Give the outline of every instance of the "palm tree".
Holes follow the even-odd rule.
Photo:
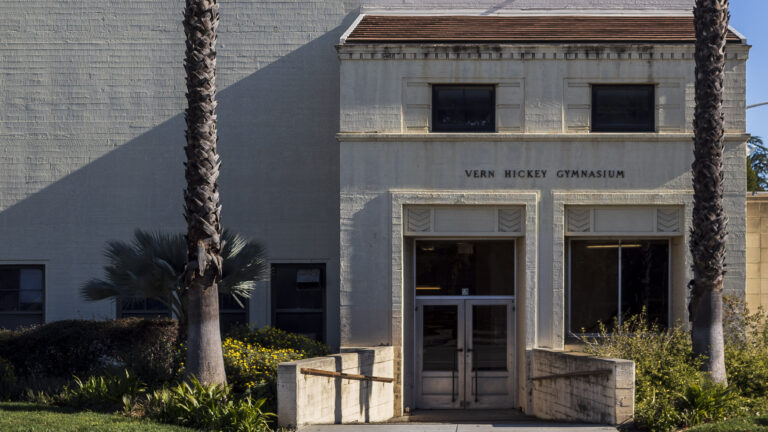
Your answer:
[[[722,319],[722,300],[727,218],[723,206],[723,181],[724,175],[722,163],[724,128],[722,105],[722,91],[724,71],[725,38],[729,22],[728,0],[696,0],[694,11],[694,23],[696,36],[695,57],[694,161],[692,165],[694,196],[691,236],[689,247],[692,257],[693,280],[689,284],[691,295],[689,308],[692,324],[691,333],[694,353],[705,356],[704,368],[714,382],[727,384],[724,360],[724,349]]]
[[[187,160],[185,167],[186,188],[184,192],[185,216],[187,223],[187,264],[184,278],[188,293],[188,331],[187,372],[204,384],[226,384],[220,336],[217,283],[222,273],[220,210],[218,184],[220,162],[217,152],[217,133],[215,109],[216,32],[219,21],[218,0],[186,0],[183,24],[186,37],[185,63],[188,107],[185,112],[186,128],[186,142],[185,151]]]
[[[151,233],[136,229],[132,242],[109,241],[104,251],[109,263],[105,268],[106,279],[90,279],[81,288],[81,296],[88,301],[111,299],[123,302],[128,302],[140,299],[152,299],[164,304],[180,322],[180,328],[187,329],[187,321],[186,291],[183,278],[187,253],[187,244],[183,234]],[[221,280],[218,284],[219,292],[230,295],[243,307],[243,301],[250,297],[257,281],[266,279],[269,270],[264,249],[259,243],[246,240],[241,236],[224,229],[222,236],[222,246],[223,268]]]

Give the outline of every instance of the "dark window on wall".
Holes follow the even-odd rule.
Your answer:
[[[592,85],[592,102],[591,131],[596,132],[655,132],[655,87],[651,85]]]
[[[45,273],[44,266],[32,265],[0,265],[0,328],[7,328],[14,329],[20,327],[34,325],[43,323],[44,296],[45,286]]]
[[[163,303],[155,299],[138,298],[133,300],[123,300],[117,302],[118,310],[118,317],[123,318],[133,317],[146,318],[170,318],[171,314],[170,309]]]
[[[645,240],[625,239],[623,240],[571,240],[569,253],[570,257],[570,332],[575,333],[597,333],[599,329],[598,321],[604,323],[608,329],[612,329],[616,320],[621,322],[631,316],[639,314],[645,308],[648,320],[664,326],[668,325],[670,261],[668,240]]]
[[[225,333],[233,327],[247,325],[249,324],[248,312],[250,299],[241,299],[242,304],[241,306],[232,295],[226,294],[219,294],[219,316],[221,332]]]
[[[322,342],[325,342],[325,315],[324,311],[326,283],[325,264],[273,264],[271,270],[272,325],[277,328],[309,337]]]
[[[432,132],[495,132],[495,86],[491,85],[432,85]]]
[[[118,318],[136,317],[143,318],[170,318],[172,315],[170,308],[163,303],[155,299],[148,299],[143,298],[130,301],[117,301]],[[233,327],[248,324],[248,299],[243,300],[243,306],[239,305],[235,299],[229,294],[219,293],[219,319],[221,332],[225,333]]]

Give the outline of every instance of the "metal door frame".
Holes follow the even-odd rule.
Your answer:
[[[419,409],[462,409],[512,408],[516,406],[517,400],[516,357],[516,309],[514,296],[494,297],[448,296],[439,298],[423,296],[415,298],[414,320],[414,403]],[[472,327],[472,308],[476,305],[507,305],[507,372],[508,400],[502,404],[486,403],[473,396],[478,377],[477,372],[473,372],[471,354],[473,341],[471,337]],[[430,305],[455,305],[457,309],[457,331],[456,368],[451,373],[451,377],[455,382],[450,399],[444,403],[437,401],[433,404],[422,399],[422,377],[426,375],[422,369],[423,341],[423,306]],[[439,377],[447,378],[448,372],[427,372],[427,374]],[[448,397],[435,396],[435,399],[448,399]]]

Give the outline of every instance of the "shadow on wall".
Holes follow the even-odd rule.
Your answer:
[[[340,35],[355,17],[350,13],[339,26],[218,92],[219,148],[223,163],[220,181],[224,226],[264,241],[271,255],[298,259],[317,258],[338,259],[338,232],[327,228],[338,226],[339,198],[338,166],[339,152],[335,136],[339,122],[339,66],[334,47]],[[184,231],[182,191],[184,186],[184,113],[175,116],[23,200],[0,212],[0,234],[3,244],[0,261],[24,260],[46,263],[46,321],[75,317],[90,318],[109,318],[115,314],[110,302],[86,303],[79,300],[79,285],[87,279],[102,274],[104,243],[111,239],[128,239],[135,229]]]

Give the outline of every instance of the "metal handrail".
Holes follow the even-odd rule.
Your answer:
[[[390,383],[394,382],[394,378],[381,377],[352,374],[309,368],[301,368],[300,371],[303,374],[312,375],[341,378],[345,379],[349,379]]]

